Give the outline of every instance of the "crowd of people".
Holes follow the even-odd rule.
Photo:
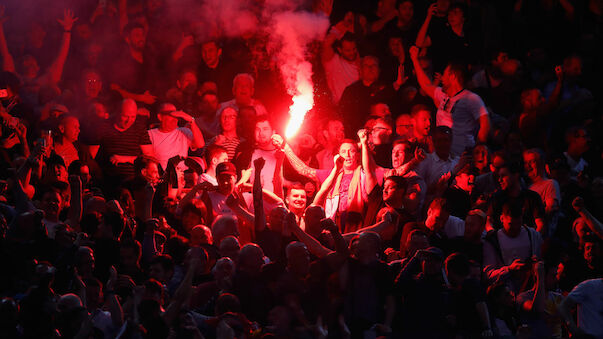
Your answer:
[[[25,1],[0,4],[0,118],[0,338],[603,338],[603,150],[602,145],[603,11],[602,0],[329,0],[306,1],[298,8],[330,19],[331,26],[321,40],[309,43],[307,57],[312,64],[315,104],[295,138],[283,138],[291,100],[275,59],[267,47],[272,36],[260,28],[233,36],[227,26],[172,16],[179,1],[161,0],[62,1],[58,3]],[[264,1],[239,1],[259,18]]]

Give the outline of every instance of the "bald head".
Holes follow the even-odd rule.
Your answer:
[[[119,118],[116,123],[117,127],[122,130],[126,130],[132,126],[136,120],[137,112],[138,109],[135,101],[131,99],[124,99],[122,102]]]

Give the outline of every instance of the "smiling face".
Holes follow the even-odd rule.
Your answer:
[[[285,200],[290,210],[296,214],[300,214],[304,211],[306,204],[307,198],[305,189],[299,189],[293,188],[289,190],[289,191]]]
[[[536,179],[540,176],[540,158],[537,153],[528,152],[524,152],[523,159],[524,157],[524,167],[527,175],[532,181]]]
[[[124,100],[120,114],[116,124],[120,129],[125,130],[131,127],[135,123],[137,115],[137,107],[136,103],[132,100]]]

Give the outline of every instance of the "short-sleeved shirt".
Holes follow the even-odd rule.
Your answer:
[[[181,127],[167,133],[161,132],[158,128],[152,129],[148,131],[149,137],[153,146],[153,151],[161,166],[165,170],[169,159],[177,155],[186,157],[193,140],[193,134],[191,130],[187,128]]]
[[[568,297],[578,303],[578,325],[580,329],[597,338],[603,337],[603,279],[591,279],[578,284],[570,293]]]
[[[132,163],[121,163],[116,166],[110,163],[110,158],[114,155],[137,156],[142,154],[140,146],[151,144],[146,128],[145,120],[138,117],[133,125],[125,131],[120,131],[115,128],[112,121],[104,124],[98,143],[100,145],[99,154],[99,165],[103,168],[106,175],[113,176],[118,176],[124,179],[130,178],[134,176],[134,168]]]
[[[555,199],[559,205],[561,202],[560,187],[556,181],[552,179],[547,179],[530,185],[529,189],[539,194],[543,203],[544,203],[545,207],[549,204]]]
[[[544,219],[545,215],[545,211],[544,206],[540,197],[538,194],[530,190],[522,189],[518,197],[511,197],[504,191],[500,190],[495,192],[490,199],[488,214],[491,218],[494,228],[498,229],[502,228],[500,217],[503,205],[508,201],[522,206],[523,216],[523,223],[530,227],[536,228],[535,219]]]
[[[450,157],[447,159],[442,159],[434,152],[429,154],[428,154],[426,158],[420,163],[416,170],[417,174],[423,178],[427,187],[428,187],[437,182],[442,175],[452,171],[458,162],[458,157]]]
[[[479,121],[480,117],[488,115],[488,112],[481,98],[476,94],[466,89],[464,89],[455,95],[451,97],[444,93],[441,87],[436,87],[433,98],[435,106],[438,108],[436,118],[436,126],[449,126],[453,131],[451,154],[460,155],[466,147],[473,147],[476,142],[476,137],[479,130]]]
[[[346,87],[350,85],[359,79],[359,68],[356,63],[347,61],[336,53],[333,58],[323,63],[325,69],[328,86],[332,95],[333,103],[337,104],[339,101]]]

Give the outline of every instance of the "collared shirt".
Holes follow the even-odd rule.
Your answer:
[[[442,175],[446,173],[451,172],[459,161],[458,157],[449,156],[448,159],[442,159],[434,152],[428,154],[426,158],[420,163],[416,170],[417,174],[423,178],[427,186],[428,187],[433,184],[437,182]]]
[[[460,155],[466,147],[473,147],[476,142],[476,137],[479,130],[479,119],[483,116],[488,116],[488,112],[481,98],[476,94],[466,89],[461,90],[460,92],[451,97],[444,93],[441,87],[436,87],[433,99],[435,104],[438,108],[436,118],[436,126],[449,126],[453,131],[451,154]]]

